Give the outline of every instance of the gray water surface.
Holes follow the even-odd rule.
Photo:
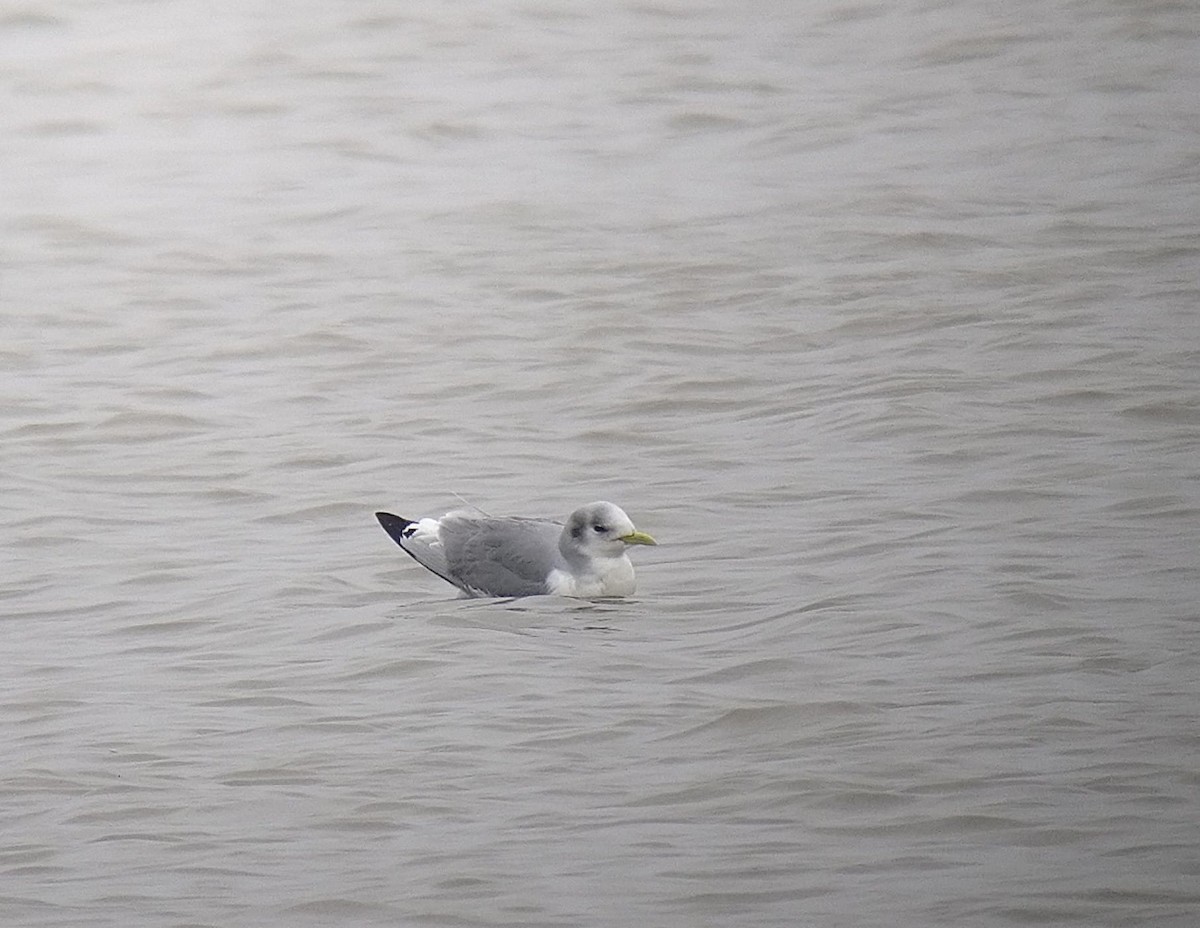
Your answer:
[[[0,10],[0,801],[0,920],[7,926],[1002,926],[1193,925],[1200,904],[1200,749],[1200,24],[1190,3],[625,3],[57,3]],[[583,501],[611,498],[662,544],[635,551],[640,591],[629,601],[464,600],[393,546],[371,517],[378,508],[417,518],[462,504],[560,519]]]

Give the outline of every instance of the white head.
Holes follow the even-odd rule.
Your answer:
[[[586,557],[622,557],[628,544],[656,545],[655,540],[647,534],[637,531],[627,514],[617,506],[608,502],[598,501],[579,508],[570,515],[564,527],[560,542],[560,549],[567,558],[582,555]]]

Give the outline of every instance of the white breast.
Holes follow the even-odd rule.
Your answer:
[[[547,587],[550,592],[559,595],[584,598],[631,596],[635,589],[635,578],[632,564],[626,555],[614,558],[604,558],[593,561],[590,570],[578,576],[560,568],[553,570],[547,579]]]

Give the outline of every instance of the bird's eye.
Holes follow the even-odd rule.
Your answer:
[[[603,533],[607,531],[607,526],[600,524],[593,524],[593,531],[597,533]]]

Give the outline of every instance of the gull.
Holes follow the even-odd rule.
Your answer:
[[[393,540],[421,565],[460,589],[467,597],[517,597],[548,594],[585,598],[630,596],[635,590],[634,570],[625,550],[631,545],[657,545],[652,536],[636,530],[626,512],[610,502],[599,501],[577,508],[563,524],[548,520],[517,517],[494,517],[467,510],[455,510],[439,518],[408,520],[384,511],[374,515]]]

